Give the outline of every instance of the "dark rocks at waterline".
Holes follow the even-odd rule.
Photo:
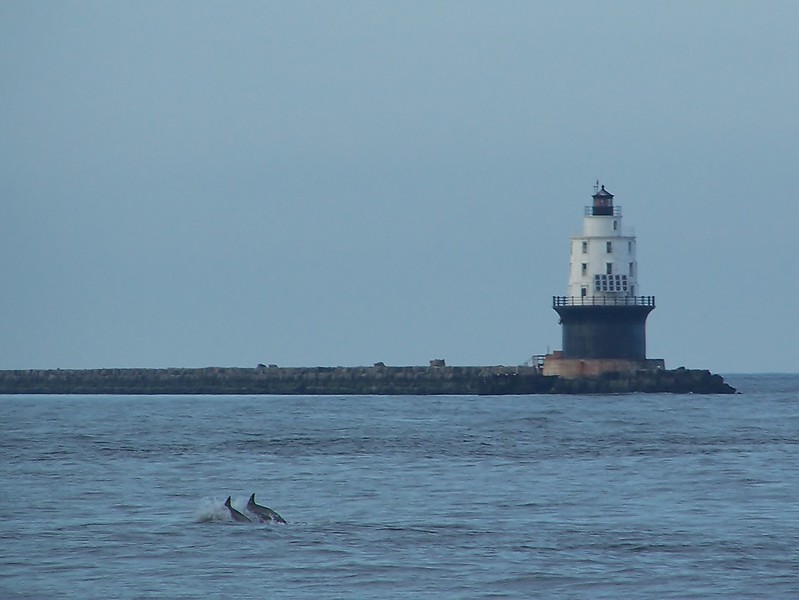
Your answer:
[[[672,393],[683,394],[687,393],[706,394],[733,394],[737,391],[719,375],[706,370],[693,370],[681,368],[674,370],[665,370],[641,371],[633,373],[620,373],[612,372],[596,377],[588,377],[573,379],[558,378],[553,387],[553,393],[570,394],[603,393]]]
[[[0,394],[127,394],[148,395],[205,394],[300,395],[486,395],[652,393],[730,394],[736,391],[719,376],[704,370],[679,369],[638,371],[631,373],[607,373],[601,376],[571,379],[542,375],[538,368],[497,366],[487,367],[388,367],[379,364],[372,367],[341,367],[283,368],[274,366],[253,368],[147,369],[43,370],[0,370]]]

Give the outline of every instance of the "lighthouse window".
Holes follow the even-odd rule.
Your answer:
[[[606,273],[609,275],[613,273],[613,263],[608,262],[607,264],[606,262]]]
[[[583,276],[587,275],[587,267],[588,267],[587,263],[582,263],[581,268],[581,272]]]
[[[587,254],[588,250],[588,243],[587,241],[583,241],[582,244],[582,252],[583,254]]]
[[[629,264],[629,274],[631,277],[634,276],[634,263],[632,262],[630,263]]]
[[[607,243],[606,241],[606,252],[608,253],[612,253],[612,242],[608,241]]]
[[[614,230],[618,230],[618,222],[619,221],[615,220],[613,222],[613,228]]]
[[[632,241],[629,241],[628,244],[628,253],[631,254],[632,254],[633,249],[633,245]]]

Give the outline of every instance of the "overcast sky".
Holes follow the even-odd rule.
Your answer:
[[[648,321],[648,355],[675,367],[709,368],[719,372],[798,372],[797,247],[799,163],[799,3],[760,1],[613,2],[451,1],[119,2],[2,0],[0,9],[0,368],[179,367],[281,365],[418,365],[439,357],[454,365],[516,364],[562,345],[552,295],[566,295],[570,236],[578,232],[596,179],[605,184],[638,236],[640,293],[658,297]]]

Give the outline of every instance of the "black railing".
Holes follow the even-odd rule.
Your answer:
[[[589,206],[585,206],[585,216],[621,216],[622,212],[621,210],[621,206],[609,206],[599,207]]]
[[[632,296],[614,297],[592,296],[577,297],[569,296],[553,296],[553,308],[567,306],[634,306],[655,307],[655,296]]]

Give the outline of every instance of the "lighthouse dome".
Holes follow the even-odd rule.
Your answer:
[[[591,196],[595,199],[602,198],[607,199],[611,199],[615,196],[606,190],[604,185],[601,185],[601,189]]]

